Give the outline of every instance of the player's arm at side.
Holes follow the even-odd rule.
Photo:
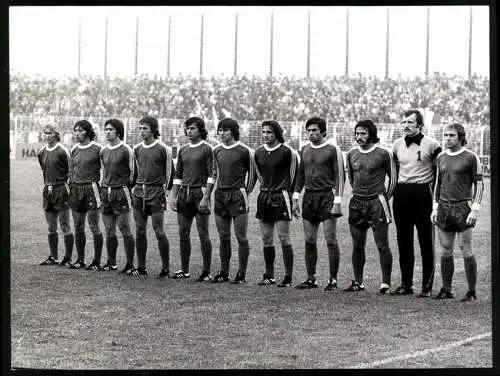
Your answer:
[[[299,202],[300,194],[305,184],[305,180],[304,161],[302,153],[304,149],[301,149],[299,155],[299,163],[297,173],[297,177],[294,189],[294,192],[292,196],[292,213],[297,219],[300,214],[300,206]]]
[[[437,159],[438,155],[442,152],[442,148],[437,140],[434,140],[433,147],[434,145],[434,150],[431,156],[432,162],[433,180],[432,178],[431,185],[432,189],[434,189],[436,181],[437,171]]]
[[[331,212],[336,218],[342,216],[342,212],[341,207],[343,193],[344,189],[345,179],[345,174],[343,158],[342,153],[339,147],[334,146],[335,152],[335,159],[333,168],[334,170],[334,176],[336,177],[335,188],[335,192],[334,203]]]
[[[173,211],[177,211],[177,205],[178,195],[180,188],[182,184],[183,174],[183,164],[181,154],[182,147],[178,150],[177,157],[177,164],[175,170],[174,178],[173,181],[171,203],[171,208]]]
[[[387,153],[388,157],[386,161],[386,173],[389,178],[389,179],[386,191],[387,200],[389,200],[392,196],[394,192],[396,186],[398,174],[397,173],[396,162],[395,164],[394,156],[391,150],[387,150]]]
[[[217,180],[218,173],[215,155],[214,152],[215,148],[212,148],[211,158],[209,159],[212,160],[206,163],[211,163],[211,167],[209,169],[209,176],[207,180],[207,185],[203,192],[203,196],[200,202],[199,207],[199,211],[203,213],[209,212],[210,208],[209,207],[209,200],[215,184]]]
[[[484,184],[482,178],[482,167],[478,158],[475,154],[472,165],[472,178],[473,184],[472,205],[471,210],[465,222],[469,225],[475,225],[477,220],[481,202],[484,190]]]
[[[437,213],[439,205],[439,201],[441,186],[441,179],[439,165],[440,162],[439,155],[436,159],[436,170],[433,199],[433,203],[431,215],[431,222],[436,225]]]
[[[245,190],[246,188],[247,195],[249,195],[253,190],[255,186],[257,179],[257,173],[256,168],[257,170],[256,164],[254,158],[254,151],[255,150],[248,148],[248,169],[246,185]]]

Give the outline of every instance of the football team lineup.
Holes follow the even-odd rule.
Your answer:
[[[402,368],[487,367],[492,365],[491,313],[490,182],[485,178],[484,195],[474,232],[473,248],[477,263],[477,300],[470,304],[462,303],[457,299],[436,300],[417,298],[424,270],[418,239],[415,233],[414,289],[418,286],[416,293],[402,296],[397,294],[379,295],[381,272],[379,252],[372,236],[367,236],[363,282],[365,292],[343,292],[353,278],[352,254],[353,246],[348,218],[353,189],[346,173],[340,210],[343,215],[337,219],[336,230],[339,252],[338,281],[339,288],[324,292],[330,278],[331,268],[327,239],[322,235],[317,238],[316,288],[300,290],[273,285],[257,286],[266,271],[261,221],[256,218],[262,184],[258,177],[254,189],[248,196],[248,240],[250,251],[244,284],[197,282],[196,278],[202,274],[205,262],[196,228],[190,235],[192,250],[189,260],[190,279],[155,278],[163,266],[152,226],[148,226],[146,234],[150,244],[148,255],[148,277],[135,277],[113,272],[98,272],[37,265],[47,254],[47,229],[40,195],[45,185],[42,171],[38,162],[27,160],[12,160],[11,165],[11,294],[12,366],[51,369],[100,369],[323,368]],[[293,286],[299,286],[308,276],[305,260],[303,209],[289,223],[290,244],[293,250]],[[164,231],[170,244],[169,261],[171,267],[182,266],[178,213],[172,209],[173,191],[169,191],[164,218]],[[388,227],[390,248],[394,259],[391,276],[391,292],[398,288],[403,277],[394,216]],[[214,192],[211,193],[209,235],[214,250],[210,268],[211,274],[219,271],[221,242],[214,216]],[[462,298],[469,290],[464,263],[455,262],[453,292]],[[277,284],[283,281],[287,269],[280,244],[275,244],[274,276]],[[127,260],[121,234],[117,232],[119,244],[115,262],[121,271]],[[232,281],[239,268],[239,254],[233,249],[230,266]],[[435,280],[442,280],[439,256],[434,269]],[[92,233],[87,225],[87,252],[92,252]],[[279,146],[275,151],[265,150],[264,157],[272,157],[276,151],[286,154],[287,150]],[[180,202],[188,196],[187,188],[180,185],[178,195]],[[131,234],[135,235],[135,217],[130,213]],[[101,207],[108,190],[101,187]],[[233,230],[231,240],[233,247],[238,243]],[[436,256],[441,250],[436,233]],[[462,258],[457,239],[456,258]],[[186,151],[202,151],[203,144]],[[111,188],[111,198],[121,190]],[[258,169],[262,179],[266,180],[265,171]],[[325,226],[320,226],[318,235],[324,234]],[[197,193],[189,186],[189,197]],[[409,151],[418,146],[412,142]],[[328,150],[324,146],[313,150]]]
[[[422,133],[423,115],[419,110],[411,109],[402,114],[401,124],[405,135],[394,142],[391,149],[379,145],[376,124],[370,120],[360,120],[354,127],[356,146],[344,158],[340,149],[326,140],[326,120],[313,116],[304,123],[309,141],[298,152],[285,143],[282,128],[275,119],[262,122],[263,145],[254,150],[241,142],[238,122],[231,118],[221,120],[217,127],[220,143],[213,147],[206,141],[208,133],[203,119],[193,116],[184,122],[184,131],[190,142],[180,147],[175,163],[170,147],[159,141],[159,126],[156,118],[146,115],[138,122],[142,142],[132,148],[123,142],[124,123],[117,119],[108,119],[104,125],[106,145],[97,144],[94,126],[85,119],[74,123],[75,144],[69,152],[60,142],[61,134],[55,121],[43,125],[45,145],[37,152],[44,179],[43,204],[48,227],[49,256],[40,265],[57,265],[77,269],[117,271],[118,228],[122,236],[126,262],[120,273],[134,277],[146,276],[147,224],[150,216],[161,260],[159,278],[190,279],[191,229],[195,219],[204,267],[195,281],[201,282],[245,284],[250,250],[247,234],[249,221],[249,196],[259,180],[256,217],[260,227],[265,268],[260,286],[292,287],[294,261],[297,257],[290,240],[290,224],[293,218],[302,219],[307,278],[294,286],[299,289],[317,288],[318,231],[321,224],[328,253],[329,276],[325,291],[337,290],[340,253],[337,235],[337,220],[343,216],[342,199],[346,179],[351,184],[353,196],[349,201],[347,217],[352,243],[352,282],[343,290],[349,292],[363,291],[367,231],[371,228],[379,257],[382,279],[378,292],[382,295],[414,295],[414,228],[417,232],[422,259],[421,299],[431,297],[437,256],[433,240],[437,237],[442,286],[433,299],[453,299],[454,245],[461,249],[468,288],[461,301],[476,300],[477,262],[472,250],[472,231],[477,221],[483,193],[482,166],[477,155],[465,147],[467,141],[464,127],[458,123],[448,124],[443,131],[445,151],[438,141]],[[174,273],[170,272],[170,242],[164,230],[164,218],[168,195],[170,207],[177,215],[181,267]],[[390,287],[394,256],[389,245],[388,228],[394,221],[396,226],[401,282],[399,288]],[[220,270],[211,276],[212,241],[208,232],[213,190],[213,209],[219,241]],[[276,256],[275,232],[283,255],[284,278],[277,284],[274,268]],[[231,227],[237,240],[238,269],[233,279],[228,276],[232,252]],[[85,264],[86,220],[92,234],[94,253],[91,263]],[[58,220],[63,234],[65,250],[62,260],[58,260]],[[107,262],[101,266],[103,248],[107,254]],[[130,226],[131,211],[135,222],[135,233]],[[73,247],[76,247],[76,261],[72,262]],[[70,225],[70,212],[74,225],[74,233]],[[100,224],[102,217],[104,236]]]

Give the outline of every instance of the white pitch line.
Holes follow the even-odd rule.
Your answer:
[[[372,368],[386,364],[401,361],[407,360],[413,358],[421,357],[430,354],[435,353],[464,345],[465,344],[474,342],[482,339],[487,338],[492,336],[492,332],[487,332],[482,334],[481,334],[448,344],[424,350],[406,354],[398,356],[392,357],[387,358],[369,363],[363,363],[359,365],[352,367],[356,369],[363,368]]]

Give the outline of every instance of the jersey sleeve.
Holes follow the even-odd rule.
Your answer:
[[[259,151],[260,147],[255,150],[253,157],[255,164],[255,169],[257,177],[257,178],[262,185],[262,175],[259,169],[258,159]]]
[[[37,152],[37,158],[40,166],[43,171],[44,168],[44,163],[45,165],[43,158],[43,152],[45,149],[45,145],[41,147],[40,147]]]
[[[353,187],[353,183],[354,177],[351,162],[351,151],[349,151],[346,156],[347,173],[348,175],[350,185]]]
[[[389,178],[388,184],[386,192],[387,197],[389,200],[392,196],[394,192],[397,180],[397,171],[394,159],[394,156],[391,150],[386,149],[388,158],[387,157],[386,164],[386,172]]]
[[[437,210],[437,206],[439,201],[440,196],[441,184],[441,178],[439,164],[440,166],[440,160],[439,155],[436,159],[436,173],[434,190],[433,205],[433,210]]]
[[[252,192],[257,180],[256,165],[254,158],[254,150],[248,147],[247,146],[248,152],[248,170],[246,183],[246,187],[245,187],[247,194],[251,193]]]
[[[297,181],[298,171],[300,160],[300,159],[299,155],[297,151],[290,147],[289,148],[291,153],[290,172],[290,181],[291,185],[290,190],[293,192],[295,188],[295,185]]]
[[[182,146],[178,151],[177,156],[177,163],[175,167],[175,173],[173,181],[173,185],[181,185],[182,183],[184,166],[183,168],[183,161],[181,157],[182,152],[186,146]]]
[[[334,170],[336,179],[335,186],[336,187],[335,192],[335,196],[334,201],[339,204],[343,195],[345,180],[345,173],[343,157],[342,153],[339,147],[335,146],[334,147],[336,154],[336,160],[334,166]]]
[[[304,186],[305,182],[305,175],[303,157],[303,148],[301,148],[299,155],[299,162],[297,170],[297,177],[294,190],[294,196],[296,197],[302,190]]]
[[[473,183],[472,208],[475,209],[479,209],[481,203],[484,190],[484,185],[482,177],[482,167],[479,159],[477,155],[473,153],[474,157],[472,161],[472,175],[473,173],[472,179]]]
[[[207,148],[207,158],[205,159],[206,169],[208,173],[207,184],[209,183],[214,184],[213,176],[214,162],[214,157],[213,148],[209,145],[208,144],[209,148]]]
[[[166,155],[166,178],[165,182],[167,190],[171,190],[173,185],[173,180],[175,173],[175,169],[172,154],[172,149],[168,146],[165,145]]]
[[[214,185],[217,183],[218,176],[219,174],[217,160],[217,151],[220,146],[214,146],[212,150],[213,161],[212,170],[212,180],[211,182],[207,181],[207,183],[210,183]]]

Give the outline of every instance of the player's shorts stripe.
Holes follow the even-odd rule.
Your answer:
[[[240,188],[240,190],[243,196],[247,212],[249,209],[249,207],[248,196],[247,196],[245,188]]]
[[[96,203],[96,207],[99,208],[100,208],[101,204],[100,196],[98,187],[96,182],[92,182],[92,188],[93,190]]]
[[[378,197],[382,205],[386,219],[387,224],[392,222],[390,211],[384,196],[381,193]]]
[[[291,208],[291,204],[289,195],[287,191],[286,190],[282,190],[282,192],[284,199],[286,205],[287,211],[289,218],[292,218]]]
[[[129,191],[128,187],[124,186],[123,187],[123,188],[127,202],[130,208],[132,207],[130,194]]]

